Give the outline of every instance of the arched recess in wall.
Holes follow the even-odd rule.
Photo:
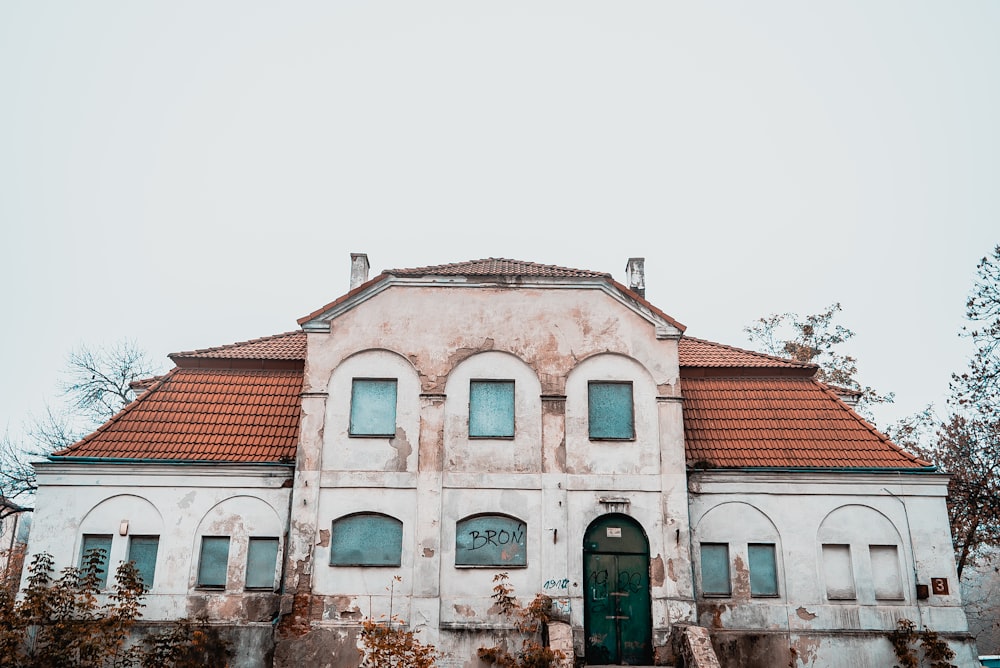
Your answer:
[[[103,549],[107,555],[106,566],[102,580],[104,585],[119,563],[126,561],[134,562],[147,589],[155,587],[160,537],[162,533],[163,521],[159,510],[145,497],[127,494],[114,496],[102,501],[89,510],[80,523],[74,552],[78,565],[83,554],[90,549]]]
[[[565,417],[567,470],[571,473],[598,474],[654,474],[660,472],[659,423],[656,385],[649,371],[634,359],[617,353],[601,353],[587,358],[576,365],[567,376]]]
[[[455,566],[510,567],[527,567],[527,525],[525,521],[513,515],[480,513],[462,518],[456,524]]]
[[[241,495],[230,497],[218,503],[203,516],[195,533],[190,581],[192,587],[211,589],[273,589],[277,581],[284,537],[284,526],[279,514],[270,504],[259,498]]]
[[[326,470],[349,470],[416,471],[420,420],[420,401],[421,385],[417,371],[406,357],[386,349],[370,349],[355,353],[343,360],[332,372],[329,383],[325,417],[322,467]]]
[[[541,470],[541,384],[534,370],[516,355],[498,351],[486,351],[467,357],[453,368],[446,381],[445,421],[444,425],[445,467],[455,471],[530,472]]]
[[[904,561],[906,557],[900,533],[894,523],[884,514],[869,506],[853,504],[839,507],[828,514],[821,523],[816,536],[821,578],[828,600],[888,603],[905,601],[909,590],[904,584]]]
[[[693,530],[693,539],[697,577],[696,584],[698,594],[705,597],[764,598],[785,596],[783,560],[780,532],[770,517],[758,508],[745,502],[726,502],[711,508],[698,521]]]

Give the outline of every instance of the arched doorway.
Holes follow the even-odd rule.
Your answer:
[[[618,514],[610,514],[598,518],[586,529],[583,550],[585,584],[584,619],[586,642],[586,659],[588,664],[652,665],[652,641],[649,570],[649,544],[642,527],[629,516]]]

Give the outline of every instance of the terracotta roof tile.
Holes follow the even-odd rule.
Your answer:
[[[173,360],[189,358],[277,360],[304,360],[306,347],[305,334],[301,331],[294,331],[221,346],[190,351],[172,353],[168,356]]]
[[[251,463],[290,461],[294,458],[298,437],[302,372],[289,370],[208,370],[175,368],[95,432],[68,448],[54,453],[54,457],[209,461]]]
[[[712,468],[776,467],[781,468],[856,468],[919,469],[930,465],[896,446],[839,400],[833,392],[812,379],[785,377],[756,378],[739,377],[735,378],[686,378],[682,380],[683,410],[687,461],[689,466]]]
[[[694,367],[736,367],[817,369],[816,365],[768,355],[761,353],[742,349],[727,345],[686,336],[679,341],[679,354],[681,366]]]
[[[385,270],[384,273],[397,276],[457,275],[470,276],[496,276],[571,277],[587,277],[610,278],[610,274],[601,272],[569,268],[503,258],[486,258],[456,263],[422,267]]]

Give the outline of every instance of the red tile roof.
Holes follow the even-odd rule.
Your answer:
[[[285,370],[182,369],[175,368],[95,432],[66,449],[54,453],[54,457],[174,460],[250,463],[289,461],[294,459],[299,429],[302,372]]]
[[[687,462],[693,468],[864,468],[919,469],[930,465],[900,449],[840,401],[834,393],[812,379],[783,377],[761,378],[736,377],[732,378],[684,378],[681,383]]]
[[[466,276],[498,276],[515,277],[522,276],[545,277],[586,277],[611,278],[611,275],[607,273],[556,266],[503,258],[487,258],[456,263],[422,267],[387,270],[383,273],[399,276],[417,277],[430,275],[445,276],[461,275]]]
[[[713,368],[730,368],[734,367],[808,369],[813,372],[817,369],[816,365],[768,355],[731,346],[686,336],[679,341],[679,354],[681,366]]]
[[[293,331],[210,348],[172,353],[168,356],[176,363],[179,359],[197,358],[212,359],[294,360],[305,360],[306,345],[305,334],[301,331]]]

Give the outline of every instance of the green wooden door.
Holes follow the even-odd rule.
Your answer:
[[[607,664],[648,665],[652,664],[652,652],[648,541],[641,527],[629,517],[617,514],[600,517],[589,527],[584,539],[584,573],[586,585],[584,608],[587,663],[591,665]]]

